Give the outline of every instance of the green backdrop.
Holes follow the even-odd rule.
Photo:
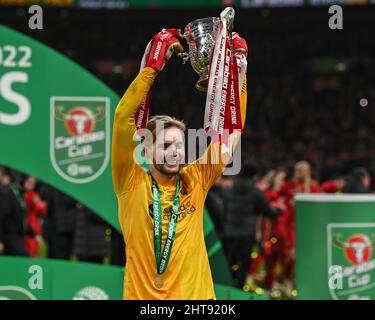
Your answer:
[[[49,259],[50,260],[13,257],[0,257],[0,300],[10,299],[15,300],[122,300],[123,274],[124,268],[89,263],[71,262]],[[215,291],[218,300],[243,300],[262,299],[262,298],[225,285],[215,284]]]

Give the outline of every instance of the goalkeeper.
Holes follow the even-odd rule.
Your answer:
[[[145,66],[131,84],[116,107],[113,131],[112,158],[113,182],[118,201],[119,219],[126,247],[126,269],[124,278],[123,299],[186,299],[201,300],[216,299],[203,230],[203,216],[205,199],[209,190],[222,173],[230,159],[229,153],[224,154],[219,161],[213,161],[220,152],[220,142],[211,142],[202,157],[182,168],[185,155],[184,144],[185,124],[171,117],[162,115],[151,118],[147,123],[147,128],[152,135],[151,143],[144,142],[144,151],[151,164],[147,172],[136,162],[133,154],[137,145],[133,138],[137,132],[135,114],[145,99],[156,77],[173,53],[184,51],[173,28],[167,29],[157,34],[151,43],[149,53],[146,57]],[[233,38],[233,47],[235,54],[247,54],[247,46],[244,40],[236,34]],[[246,112],[247,96],[245,78],[241,92],[240,103],[242,122],[244,124]],[[163,130],[159,130],[159,124],[163,124]]]

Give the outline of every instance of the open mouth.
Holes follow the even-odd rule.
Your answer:
[[[180,162],[181,161],[177,158],[169,158],[171,159],[166,159],[165,165],[166,164],[168,166],[174,166],[179,164]]]
[[[169,167],[175,167],[175,166],[180,164],[177,162],[169,162],[168,164],[168,161],[165,165]]]

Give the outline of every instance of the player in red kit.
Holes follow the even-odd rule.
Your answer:
[[[286,260],[287,263],[288,249],[287,245],[289,229],[288,226],[288,212],[282,198],[280,196],[279,191],[285,182],[286,172],[284,169],[278,169],[271,178],[269,189],[265,193],[271,204],[276,205],[283,209],[283,213],[273,221],[269,221],[270,226],[264,241],[265,245],[265,259],[266,275],[263,286],[267,290],[276,289],[271,294],[273,297],[273,293],[279,291],[280,284],[278,283],[277,266],[279,262],[282,266]],[[282,269],[288,271],[288,265]]]
[[[42,232],[42,228],[41,219],[47,215],[47,206],[45,202],[41,200],[39,195],[35,189],[37,181],[34,177],[30,176],[25,180],[24,185],[24,191],[23,197],[25,202],[27,213],[27,222],[29,227],[35,235],[35,238],[28,235],[26,236],[25,243],[26,249],[31,257],[35,257],[37,256],[39,244],[43,243]]]
[[[328,180],[321,184],[321,191],[325,193],[341,193],[345,185],[345,181],[343,177],[341,176],[331,180]]]
[[[285,219],[285,224],[288,228],[283,250],[288,253],[284,256],[283,266],[284,264],[284,273],[286,288],[286,295],[292,295],[293,286],[295,251],[295,211],[294,196],[298,193],[316,193],[320,192],[318,183],[312,179],[311,166],[307,161],[300,161],[295,164],[294,171],[294,178],[284,183],[279,192],[280,197],[283,199],[286,206]]]

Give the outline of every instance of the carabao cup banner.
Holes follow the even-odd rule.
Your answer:
[[[375,195],[304,195],[296,195],[296,279],[299,299],[333,299],[337,300],[360,299],[375,299]]]
[[[117,95],[96,78],[78,65],[57,52],[32,39],[6,27],[0,25],[0,163],[33,176],[61,190],[87,206],[117,229],[120,230],[117,213],[117,201],[113,190],[110,160],[111,140],[111,132],[114,110],[119,100]],[[210,219],[205,212],[205,237],[214,279],[218,283],[231,284],[230,272]]]
[[[33,175],[72,196],[87,205],[113,225],[118,225],[116,212],[117,208],[112,186],[110,160],[111,132],[111,122],[115,106],[119,99],[117,95],[98,80],[79,66],[55,51],[31,39],[5,27],[0,25],[0,163],[29,174]]]
[[[15,257],[0,257],[0,268],[1,272],[0,281],[0,300],[122,300],[124,268],[87,263],[73,262],[58,260],[35,259]],[[215,291],[218,299],[223,300],[229,300],[233,299],[244,300],[258,299],[261,298],[231,287],[215,284]]]
[[[86,263],[72,262],[57,260],[36,259],[12,257],[0,257],[1,272],[0,281],[0,299],[23,300],[118,300],[122,298],[122,291],[123,275],[122,268],[118,267]]]

